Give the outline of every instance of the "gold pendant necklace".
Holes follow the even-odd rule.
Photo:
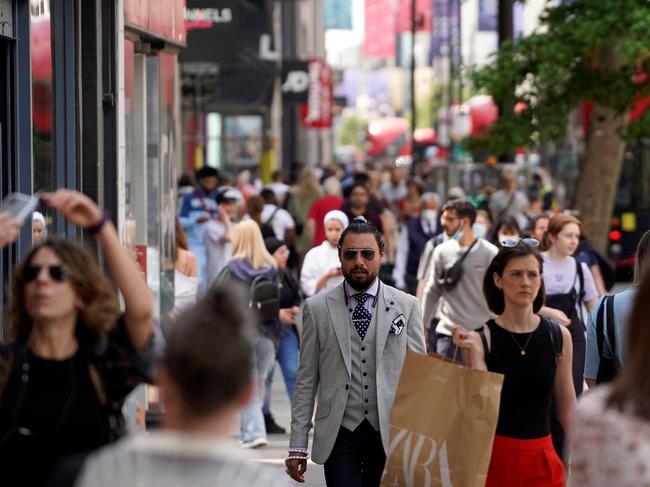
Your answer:
[[[520,351],[521,356],[525,356],[526,354],[526,350],[534,332],[534,330],[530,332],[526,342],[523,347],[520,344],[513,334],[508,330],[507,330],[509,334],[519,349]]]

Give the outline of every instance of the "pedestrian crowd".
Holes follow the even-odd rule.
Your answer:
[[[561,211],[546,174],[539,170],[525,185],[513,166],[502,170],[500,189],[487,187],[473,195],[450,187],[444,201],[429,181],[396,166],[383,171],[356,167],[311,168],[295,163],[290,173],[276,171],[266,186],[245,170],[235,177],[206,166],[179,179],[176,225],[175,307],[163,323],[155,323],[151,295],[138,268],[121,243],[109,216],[85,195],[65,189],[41,195],[42,201],[96,240],[108,274],[81,245],[49,235],[44,214],[33,212],[33,246],[14,271],[5,319],[9,340],[0,344],[0,477],[5,485],[65,486],[140,485],[288,485],[304,481],[309,458],[323,466],[328,487],[379,486],[390,445],[391,413],[406,352],[433,353],[471,368],[503,374],[504,379],[486,486],[641,485],[650,482],[650,390],[645,379],[649,365],[650,337],[645,325],[650,287],[647,269],[650,231],[638,242],[634,285],[621,293],[610,295],[612,267],[590,243],[578,215]],[[246,449],[266,447],[270,434],[288,433],[271,412],[271,391],[277,365],[292,409],[286,473],[248,459]],[[156,384],[163,402],[162,426],[130,436],[122,413],[127,396],[140,383]],[[17,238],[21,223],[0,212],[0,245],[7,246]]]

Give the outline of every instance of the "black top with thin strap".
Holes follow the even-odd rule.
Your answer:
[[[554,381],[556,365],[556,355],[551,336],[551,324],[541,317],[539,326],[531,333],[511,333],[492,320],[487,323],[491,336],[491,349],[486,355],[486,364],[489,371],[500,373],[505,375],[501,396],[500,408],[496,434],[519,439],[527,439],[540,438],[550,434],[550,421],[549,410]],[[525,354],[521,353],[525,348]]]

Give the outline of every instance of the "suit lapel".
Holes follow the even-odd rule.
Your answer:
[[[341,350],[348,373],[351,377],[351,344],[349,316],[348,307],[345,302],[343,285],[339,285],[336,291],[327,296],[327,300],[329,312],[334,331]]]
[[[377,327],[376,332],[376,359],[378,362],[382,355],[387,341],[391,326],[391,313],[394,313],[395,305],[395,301],[387,287],[382,282],[380,286],[377,306],[375,310],[376,318],[375,322]]]

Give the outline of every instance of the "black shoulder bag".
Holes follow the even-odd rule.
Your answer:
[[[469,247],[455,263],[450,267],[448,269],[436,270],[436,278],[439,285],[447,291],[453,290],[460,281],[463,275],[463,262],[471,250],[478,241],[476,238]]]

